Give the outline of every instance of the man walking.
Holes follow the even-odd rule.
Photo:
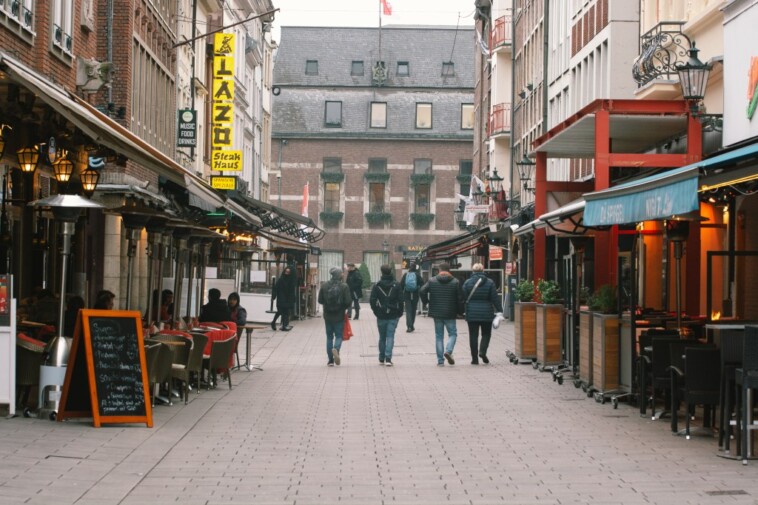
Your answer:
[[[297,299],[297,279],[290,266],[284,268],[281,276],[275,283],[272,295],[272,301],[276,301],[277,311],[271,323],[272,330],[276,331],[276,321],[281,315],[281,331],[289,331],[293,328],[289,325],[290,311],[295,306]]]
[[[362,296],[362,287],[363,281],[362,276],[353,263],[348,263],[348,273],[346,281],[349,288],[352,301],[351,305],[348,309],[348,317],[357,320],[359,319],[360,305],[360,299]],[[354,307],[355,313],[355,318],[352,317],[352,311]]]
[[[415,262],[411,262],[409,269],[403,276],[400,282],[404,295],[406,318],[407,333],[415,331],[415,320],[419,299],[419,291],[422,285],[422,279],[418,271]]]
[[[388,366],[393,366],[392,357],[395,331],[397,327],[399,319],[403,313],[403,297],[401,286],[395,281],[392,266],[383,264],[380,268],[382,275],[380,281],[373,287],[370,297],[370,306],[377,319],[379,338],[378,344],[379,352],[379,363]]]
[[[328,359],[328,366],[340,365],[341,361],[339,353],[343,337],[345,312],[351,302],[349,287],[341,281],[342,271],[339,267],[334,267],[329,270],[331,279],[322,285],[318,295],[318,301],[323,307],[326,335],[326,348]]]
[[[438,366],[444,366],[443,355],[450,365],[455,365],[453,354],[457,336],[456,319],[458,314],[462,313],[463,303],[462,291],[459,282],[450,272],[450,267],[448,263],[443,263],[438,266],[439,273],[431,279],[421,288],[420,297],[424,304],[428,304],[428,314],[434,319],[436,344],[436,350]],[[444,332],[446,328],[448,333],[448,340],[446,348],[444,344]]]

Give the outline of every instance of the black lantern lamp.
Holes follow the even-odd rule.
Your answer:
[[[35,146],[22,148],[17,151],[18,164],[23,173],[33,173],[37,167],[40,155],[38,146],[36,144]]]
[[[80,173],[80,178],[82,187],[82,191],[88,198],[92,196],[97,186],[100,175],[98,171],[93,169],[88,168]]]
[[[67,184],[69,181],[73,172],[73,162],[67,159],[65,155],[53,163],[53,170],[54,176],[57,182],[61,184]]]
[[[487,176],[486,179],[488,181],[490,189],[490,194],[495,192],[495,194],[499,192],[501,188],[501,184],[504,178],[499,176],[498,172],[496,167],[494,167],[492,173]]]
[[[535,188],[529,186],[529,182],[531,181],[532,177],[532,173],[536,164],[534,161],[533,161],[524,153],[522,159],[516,162],[517,167],[519,172],[520,179],[523,184],[523,189],[526,191],[530,191],[535,194]]]
[[[686,64],[677,65],[677,71],[679,75],[679,80],[682,91],[683,98],[689,102],[691,111],[697,112],[699,103],[703,100],[709,76],[712,66],[704,63],[697,57],[699,51],[692,40],[691,47],[688,51],[689,58]]]

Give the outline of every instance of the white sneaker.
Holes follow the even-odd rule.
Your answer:
[[[341,363],[339,352],[340,351],[336,348],[332,348],[332,353],[334,360],[335,365],[338,365],[338,367]]]
[[[386,361],[385,364],[385,366],[390,367],[394,366],[392,365],[394,364],[390,361]]]

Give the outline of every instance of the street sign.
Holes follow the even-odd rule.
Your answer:
[[[197,114],[195,110],[187,109],[178,110],[177,146],[178,147],[197,147],[197,142],[196,134],[197,126]]]
[[[499,261],[503,259],[503,250],[500,248],[495,246],[491,246],[489,249],[489,260],[492,261]]]
[[[211,183],[211,187],[215,189],[224,190],[236,190],[237,186],[237,176],[210,176]]]

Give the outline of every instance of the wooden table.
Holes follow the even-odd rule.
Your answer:
[[[248,371],[252,371],[252,369],[263,370],[259,365],[255,365],[251,363],[251,348],[252,334],[254,330],[259,329],[265,329],[266,326],[249,323],[238,327],[238,330],[244,329],[246,333],[246,349],[245,356],[246,360],[244,364],[238,362],[236,369],[239,369],[244,366]]]

